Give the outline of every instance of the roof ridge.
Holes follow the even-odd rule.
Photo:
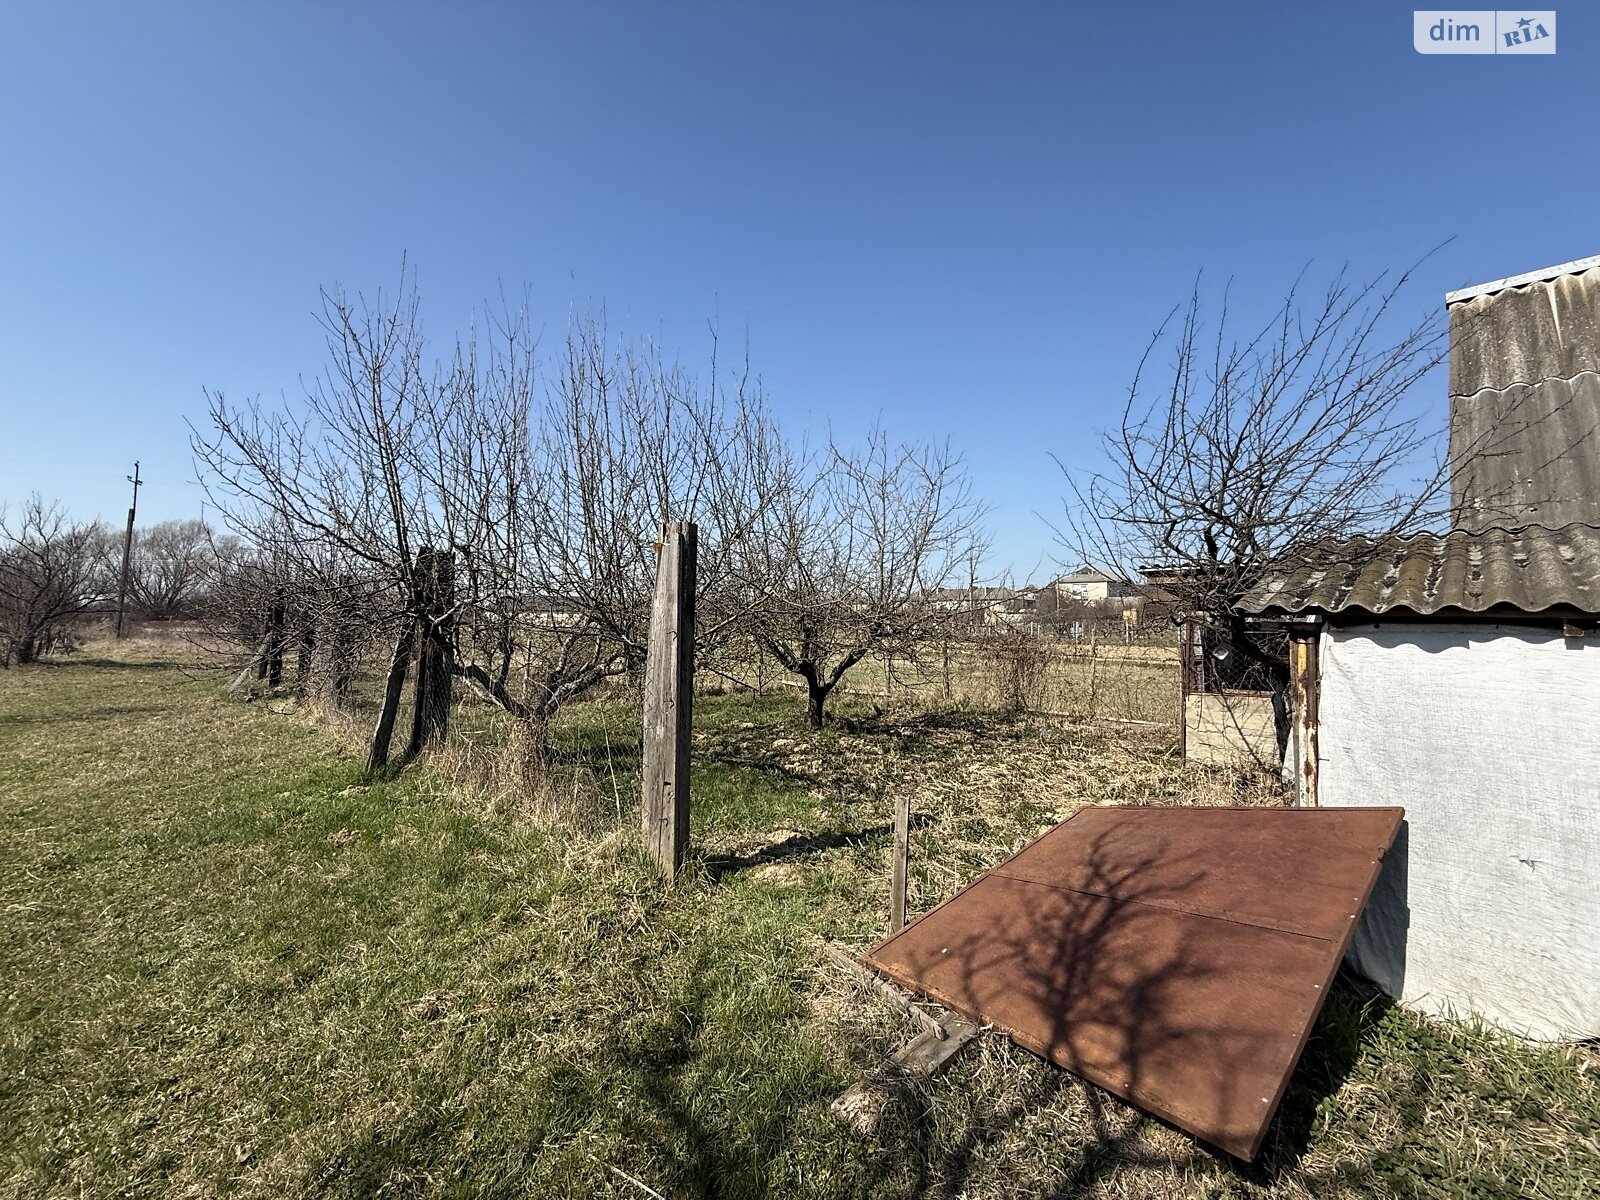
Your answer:
[[[1594,255],[1547,267],[1447,292],[1445,298],[1446,306],[1473,300],[1511,290],[1524,290],[1536,284],[1549,282],[1557,278],[1581,274],[1600,266],[1600,255]]]

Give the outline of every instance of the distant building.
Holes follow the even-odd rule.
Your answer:
[[[963,611],[980,612],[987,611],[990,607],[1013,598],[1015,592],[1010,588],[995,586],[978,586],[970,588],[946,588],[930,590],[926,595],[926,600],[935,610],[943,612],[959,612]]]
[[[1070,574],[1059,577],[1051,584],[1060,599],[1087,601],[1130,598],[1138,595],[1138,589],[1128,581],[1094,568],[1085,566]]]

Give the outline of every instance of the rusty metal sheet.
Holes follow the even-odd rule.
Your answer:
[[[1400,808],[1334,809],[1099,807],[1083,810],[863,956],[865,961],[904,985],[1009,1035],[1015,1042],[1243,1159],[1255,1158],[1404,813]]]

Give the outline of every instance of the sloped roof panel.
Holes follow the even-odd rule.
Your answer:
[[[1449,305],[1450,349],[1450,392],[1452,397],[1471,396],[1486,389],[1500,391],[1516,384],[1536,385],[1547,379],[1569,379],[1580,373],[1600,371],[1600,266],[1582,272],[1540,281]]]
[[[1418,534],[1377,539],[1359,538],[1307,551],[1295,565],[1267,576],[1237,606],[1250,615],[1357,612],[1378,615],[1395,610],[1426,616],[1448,609],[1475,613],[1509,609],[1532,614],[1555,610],[1600,614],[1600,525],[1572,524],[1556,530],[1537,526]]]
[[[1456,524],[1470,528],[1498,525],[1513,526],[1536,522],[1554,527],[1574,522],[1600,520],[1600,375],[1587,371],[1571,379],[1548,379],[1536,385],[1515,383],[1500,391],[1486,390],[1469,397],[1453,397],[1451,405],[1452,504]]]
[[[1455,524],[1465,528],[1600,521],[1600,267],[1582,261],[1567,273],[1473,296],[1450,304],[1450,440],[1452,504]]]

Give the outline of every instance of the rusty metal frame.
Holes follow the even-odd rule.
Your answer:
[[[1320,809],[1097,807],[1081,811],[864,955],[863,961],[896,981],[1011,1037],[1016,1043],[1245,1160],[1257,1155],[1404,814],[1399,808]]]

